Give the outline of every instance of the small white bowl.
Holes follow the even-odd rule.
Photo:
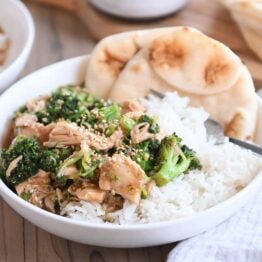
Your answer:
[[[213,207],[206,210],[190,216],[172,221],[139,225],[126,225],[98,224],[87,222],[79,221],[57,215],[41,209],[25,201],[14,193],[0,180],[0,194],[3,198],[15,211],[35,225],[49,232],[64,238],[79,242],[86,244],[111,247],[140,247],[164,244],[185,239],[191,237],[209,229],[217,225],[231,216],[249,201],[262,184],[262,174],[257,176],[241,191],[229,199]],[[63,61],[44,68],[29,75],[18,82],[5,92],[0,98],[0,110],[1,114],[0,129],[0,145],[6,132],[6,128],[15,110],[16,110],[27,101],[36,97],[47,94],[59,86],[65,84],[78,84],[84,82],[88,58],[84,56]],[[262,146],[262,101],[258,98],[259,106],[259,110],[257,134],[256,142]]]
[[[90,0],[90,3],[100,10],[105,12],[109,14],[124,18],[135,19],[150,19],[164,16],[172,13],[182,8],[186,4],[187,0],[98,0],[100,1],[94,0]]]
[[[35,32],[34,22],[30,13],[26,7],[21,1],[17,0],[0,0],[0,25],[8,36],[10,40],[10,45],[6,61],[0,74],[0,93],[15,81],[23,69],[28,59],[33,44]]]

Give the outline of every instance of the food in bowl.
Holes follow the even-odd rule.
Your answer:
[[[190,107],[188,99],[179,97],[176,93],[167,93],[164,99],[151,97],[125,101],[119,104],[103,99],[97,99],[81,86],[64,86],[59,88],[50,95],[29,101],[14,114],[11,133],[11,144],[1,152],[1,177],[9,187],[25,200],[39,207],[64,216],[91,222],[125,224],[159,222],[186,216],[213,206],[235,194],[248,184],[262,168],[261,158],[230,143],[218,146],[207,140],[204,123],[208,115],[203,109]]]
[[[10,44],[8,50],[7,59],[5,59],[5,62],[1,69],[0,78],[0,93],[2,93],[6,88],[10,87],[12,83],[16,80],[18,76],[22,71],[29,57],[30,52],[32,48],[34,39],[35,32],[34,23],[31,15],[29,11],[23,1],[9,0],[2,0],[0,3],[0,15],[1,19],[0,24],[5,33],[8,37]]]
[[[8,37],[7,35],[1,27],[0,25],[0,73],[1,71],[3,66],[7,58],[9,47],[10,42]]]
[[[191,28],[177,27],[124,33],[107,38],[99,43],[89,57],[87,63],[85,82],[82,86],[62,86],[53,93],[30,101],[15,113],[12,129],[14,134],[7,147],[2,153],[1,168],[2,179],[16,192],[26,200],[40,207],[73,219],[96,223],[133,224],[142,224],[172,220],[194,214],[214,206],[229,198],[247,186],[262,169],[261,158],[228,142],[222,145],[215,145],[214,140],[207,138],[204,123],[209,116],[224,126],[226,133],[242,139],[252,140],[255,136],[257,121],[258,105],[252,80],[247,69],[233,52],[220,43]],[[165,98],[161,99],[148,95],[150,87],[165,93]],[[71,74],[72,68],[65,70]],[[38,76],[43,77],[40,71]]]

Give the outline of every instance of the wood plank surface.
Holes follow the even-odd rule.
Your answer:
[[[0,262],[85,262],[116,262],[120,261],[137,262],[154,262],[165,261],[168,253],[174,246],[174,244],[156,247],[137,249],[114,249],[90,246],[80,244],[63,239],[50,234],[36,227],[21,217],[5,204],[0,197]],[[68,13],[45,6],[40,6],[29,1],[25,1],[33,15],[36,26],[36,37],[33,50],[26,68],[23,73],[23,76],[37,69],[60,60],[71,57],[86,54],[92,50],[94,42],[83,25],[81,25],[80,20]]]

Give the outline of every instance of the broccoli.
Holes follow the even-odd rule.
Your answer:
[[[59,148],[49,149],[42,151],[40,156],[39,163],[39,168],[40,168],[48,172],[56,172],[61,163],[72,154],[72,149],[68,147],[64,148]]]
[[[127,116],[123,115],[120,120],[120,125],[121,127],[127,135],[129,135],[131,131],[136,124],[136,121],[131,118]]]
[[[151,171],[153,171],[155,167],[156,156],[157,156],[159,149],[160,144],[158,140],[154,139],[153,140],[149,140],[141,142],[135,145],[134,144],[135,154],[131,158],[140,165],[143,170],[148,174],[146,175],[150,175]]]
[[[143,115],[139,117],[137,121],[138,125],[140,123],[145,123],[145,122],[149,124],[150,125],[148,130],[149,132],[154,134],[159,133],[160,129],[159,125],[157,124],[155,120],[147,115]]]
[[[164,138],[161,143],[160,147],[158,163],[157,171],[153,177],[156,182],[157,186],[162,186],[173,180],[175,178],[185,172],[193,169],[197,169],[201,168],[199,160],[198,160],[194,151],[185,146],[181,146],[181,139],[175,134]]]
[[[29,138],[21,135],[16,137],[13,141],[11,145],[8,149],[3,149],[1,153],[0,163],[1,167],[1,171],[3,179],[9,186],[14,186],[26,180],[30,177],[36,174],[38,170],[38,163],[40,155],[40,147],[38,143],[36,138]],[[11,174],[7,176],[6,173],[11,162],[20,157],[21,157],[16,166],[11,172]]]
[[[109,123],[114,120],[118,120],[120,118],[121,114],[121,107],[119,105],[115,104],[110,104],[112,105],[105,106],[99,109],[99,114],[103,120],[104,119],[107,123]]]
[[[59,180],[63,179],[65,172],[66,168],[70,166],[74,166],[77,168],[78,172],[66,177],[65,180],[69,179],[74,180],[79,177],[83,177],[90,178],[93,176],[95,171],[98,167],[101,162],[102,157],[98,155],[95,151],[89,148],[75,152],[70,156],[61,164],[59,168],[56,176]]]
[[[102,160],[102,156],[97,154],[95,151],[88,148],[83,154],[83,155],[79,161],[78,160],[78,165],[80,172],[80,176],[84,177],[91,178],[93,177],[95,172]]]
[[[71,166],[76,164],[78,160],[80,160],[82,156],[83,155],[81,151],[77,151],[79,152],[75,152],[70,156],[61,164],[59,168],[56,176],[59,178],[64,177],[65,171],[67,167]],[[75,179],[73,178],[78,177],[79,174],[75,174],[72,176],[67,178],[70,179]]]
[[[52,94],[50,98],[47,102],[45,110],[37,111],[36,116],[38,117],[38,121],[45,124],[48,124],[60,118],[74,122],[78,124],[82,122],[89,110],[92,109],[97,101],[92,95],[90,95],[82,89],[78,88],[74,88],[73,86],[63,86],[58,89]]]
[[[183,145],[182,148],[181,148],[186,157],[191,160],[188,170],[199,170],[203,167],[202,166],[199,160],[196,155],[196,152],[189,148],[185,145]]]
[[[106,102],[102,107],[98,108],[94,108],[87,114],[86,121],[84,124],[86,127],[90,127],[101,133],[105,134],[106,136],[110,136],[117,128],[119,124],[119,120],[121,115],[121,108],[119,105],[110,103],[111,102]]]

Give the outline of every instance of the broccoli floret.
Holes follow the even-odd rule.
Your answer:
[[[90,109],[92,109],[97,101],[93,96],[89,94],[84,90],[79,88],[75,88],[74,86],[65,86],[58,89],[52,94],[50,98],[47,102],[45,109],[37,112],[36,113],[39,122],[46,124],[48,124],[61,118],[80,124],[85,120],[86,115]]]
[[[153,177],[156,182],[157,186],[162,186],[173,180],[175,178],[185,172],[197,168],[201,168],[200,163],[196,156],[195,152],[187,147],[181,145],[181,139],[176,135],[174,134],[164,138],[161,143],[160,148],[159,155],[157,172],[155,173]]]
[[[88,148],[83,154],[83,155],[79,161],[78,160],[78,165],[80,172],[80,176],[84,177],[91,178],[93,177],[95,172],[99,165],[102,161],[102,155],[97,154],[95,151]]]
[[[91,110],[88,114],[86,118],[85,127],[90,127],[101,133],[105,134],[106,136],[110,136],[117,128],[119,124],[119,120],[121,115],[121,108],[120,106],[116,104],[112,104],[111,102],[105,102],[103,106],[99,108],[97,107]]]
[[[8,149],[3,149],[1,153],[1,159],[0,161],[2,169],[1,173],[8,185],[14,186],[26,180],[30,177],[36,174],[38,170],[38,163],[40,155],[40,147],[38,143],[36,138],[30,138],[20,135],[14,139],[11,145]],[[17,164],[10,174],[6,176],[6,172],[11,162],[19,158],[20,158]]]
[[[75,152],[70,156],[61,164],[59,168],[56,176],[59,178],[64,177],[65,171],[67,167],[71,166],[76,164],[78,160],[80,160],[83,155],[81,151],[77,151],[79,152]],[[74,179],[74,178],[79,176],[79,174],[74,174],[71,178],[70,176],[66,177],[69,179]]]
[[[120,118],[121,114],[121,107],[119,105],[115,104],[111,104],[111,105],[106,106],[99,109],[99,113],[100,117],[108,123],[114,120],[118,120]]]
[[[142,117],[141,115],[137,121],[138,125],[140,123],[145,123],[145,122],[149,124],[150,125],[148,130],[149,132],[154,134],[159,133],[160,129],[159,125],[157,124],[155,120],[147,115],[142,115]]]
[[[69,179],[74,180],[80,177],[92,178],[95,172],[102,160],[102,156],[97,154],[94,150],[93,150],[89,148],[75,152],[70,156],[61,164],[59,168],[56,176],[59,182],[60,180],[64,182]],[[66,177],[66,179],[63,179],[65,172],[66,168],[71,166],[75,166],[76,167],[78,172],[75,173]]]
[[[144,141],[139,143],[134,146],[135,152],[134,156],[130,157],[132,158],[132,160],[136,161],[147,174],[147,175],[151,175],[151,171],[153,171],[155,167],[156,156],[157,156],[159,149],[160,144],[158,140],[154,139],[155,140],[150,140]]]
[[[39,162],[39,168],[40,168],[48,172],[56,172],[63,161],[67,158],[72,154],[72,149],[70,148],[57,148],[53,149],[48,149],[41,152],[41,154]]]
[[[136,124],[136,121],[131,118],[127,116],[123,115],[120,120],[120,125],[121,127],[127,135],[129,135],[131,131]]]
[[[186,158],[191,160],[188,170],[199,170],[203,167],[202,166],[198,158],[197,157],[196,152],[191,149],[185,145],[183,145],[182,148],[181,148],[186,157]]]

